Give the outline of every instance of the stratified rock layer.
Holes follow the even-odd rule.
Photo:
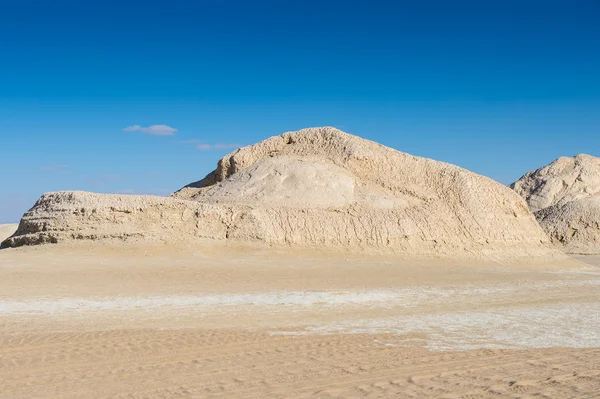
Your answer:
[[[589,155],[581,154],[572,158],[562,157],[541,168],[526,174],[519,180],[510,186],[525,198],[541,226],[553,242],[562,245],[567,252],[591,254],[600,253],[600,159]]]
[[[274,245],[368,251],[381,251],[407,255],[470,258],[491,260],[544,259],[561,257],[557,251],[550,249],[549,240],[539,227],[522,198],[513,191],[490,179],[449,164],[409,155],[331,128],[313,128],[284,134],[235,151],[219,161],[217,169],[200,182],[193,183],[167,198],[144,196],[105,195],[75,192],[45,194],[24,217],[15,236],[4,242],[4,247],[77,239],[134,238],[169,241],[192,241],[198,239],[230,240],[237,242],[263,242]]]

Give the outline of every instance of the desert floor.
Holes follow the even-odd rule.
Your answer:
[[[239,398],[351,397],[442,398],[600,398],[600,257],[579,258],[585,263],[540,267],[458,264],[429,261],[418,262],[380,257],[343,257],[333,254],[228,248],[209,249],[84,245],[70,246],[54,245],[0,251],[0,398],[195,398],[216,397]]]

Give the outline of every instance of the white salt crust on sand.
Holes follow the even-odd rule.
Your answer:
[[[385,290],[348,290],[332,292],[318,291],[281,291],[261,293],[210,295],[171,295],[140,297],[82,298],[40,298],[22,301],[8,300],[0,301],[0,315],[44,315],[64,317],[88,315],[93,312],[121,313],[138,312],[163,314],[174,308],[186,314],[234,314],[238,312],[256,312],[260,314],[307,312],[397,309],[404,311],[445,306],[443,310],[381,318],[375,317],[346,318],[332,322],[323,321],[310,327],[300,325],[293,329],[273,331],[277,334],[389,333],[401,335],[418,333],[426,336],[421,344],[432,350],[461,350],[487,348],[600,347],[600,310],[595,302],[530,305],[506,305],[510,298],[532,292],[566,288],[575,292],[578,287],[600,287],[600,272],[585,271],[581,272],[561,272],[567,279],[559,281],[550,281],[512,285],[508,284],[493,284],[456,288],[433,288],[415,287]],[[489,301],[493,310],[465,309],[464,304],[479,299]],[[568,274],[584,273],[590,276],[590,280],[568,280]],[[453,310],[452,303],[461,304]]]

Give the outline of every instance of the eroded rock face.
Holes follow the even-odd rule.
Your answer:
[[[583,254],[596,254],[600,253],[600,196],[596,195],[590,197],[550,206],[535,213],[536,216],[541,226],[551,238],[555,242],[563,246],[568,253]]]
[[[353,176],[335,164],[318,159],[312,160],[299,157],[281,156],[263,158],[245,169],[233,174],[224,182],[217,184],[203,195],[194,196],[197,201],[220,203],[259,204],[263,206],[305,208],[338,208],[347,206],[354,203],[355,180]]]
[[[521,197],[512,190],[490,179],[449,164],[409,155],[332,128],[313,128],[284,134],[235,151],[219,161],[217,169],[201,181],[190,185],[167,198],[140,196],[107,195],[68,192],[45,194],[24,217],[17,233],[2,245],[9,246],[80,239],[131,238],[185,241],[198,239],[229,240],[239,242],[263,242],[274,245],[366,251],[382,251],[408,255],[503,260],[559,257],[558,252],[550,249],[549,242]]]
[[[572,158],[562,157],[539,169],[528,173],[510,186],[525,199],[542,227],[552,241],[563,246],[567,252],[578,253],[600,253],[600,159],[589,155],[581,154]]]
[[[224,239],[226,232],[225,225],[230,222],[232,213],[226,207],[216,208],[208,204],[177,200],[169,198],[150,196],[99,194],[83,192],[56,192],[44,194],[36,203],[33,208],[24,215],[15,234],[1,244],[5,247],[63,242],[71,240],[136,239],[166,240],[179,237],[186,239],[190,237]]]
[[[571,158],[562,157],[539,169],[529,172],[510,186],[519,194],[526,199],[531,210],[535,212],[550,206],[586,198],[600,193],[600,159],[586,154],[581,154]]]

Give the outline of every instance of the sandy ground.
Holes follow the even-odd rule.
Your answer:
[[[579,263],[539,267],[463,264],[370,257],[347,259],[338,255],[229,248],[197,249],[81,245],[23,248],[0,251],[0,398],[195,398],[216,397],[239,398],[347,397],[442,398],[600,398],[600,257],[581,257]]]

